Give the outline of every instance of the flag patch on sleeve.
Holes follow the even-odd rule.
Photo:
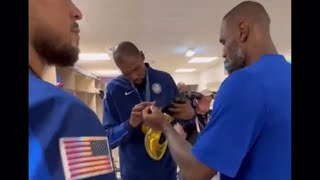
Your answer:
[[[108,141],[107,137],[69,137],[67,138],[62,138],[59,140],[60,152],[62,160],[63,165],[64,173],[66,180],[80,180],[86,178],[98,176],[109,173],[113,172],[113,167],[111,155]]]

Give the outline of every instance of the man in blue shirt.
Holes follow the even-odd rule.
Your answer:
[[[262,5],[256,2],[245,1],[233,8],[223,19],[221,28],[220,41],[223,45],[223,57],[229,61],[228,71],[230,75],[223,83],[215,99],[212,116],[208,124],[193,147],[177,134],[172,127],[167,124],[161,112],[154,105],[143,110],[144,123],[163,132],[168,140],[170,152],[177,163],[186,179],[199,180],[212,178],[218,171],[221,175],[221,180],[233,179],[246,180],[291,180],[291,66],[282,55],[278,54],[271,37],[269,28],[270,18]]]
[[[151,68],[148,63],[144,63],[145,58],[143,52],[138,49],[132,42],[124,41],[119,44],[113,55],[116,64],[123,74],[109,82],[106,88],[107,93],[104,102],[104,111],[103,122],[110,141],[111,148],[119,147],[120,166],[121,176],[122,180],[176,180],[177,173],[176,166],[168,150],[160,160],[154,160],[149,157],[145,148],[144,142],[145,134],[143,131],[142,118],[142,110],[146,107],[154,103],[157,107],[162,107],[170,104],[179,93],[175,83],[172,77],[168,73]],[[183,118],[183,112],[191,112],[192,108],[190,102],[176,106],[172,111],[175,118]]]
[[[114,180],[115,176],[112,166],[111,155],[108,146],[104,130],[97,117],[87,106],[73,96],[59,88],[41,79],[44,68],[49,65],[71,66],[77,61],[79,50],[78,46],[79,42],[79,28],[76,22],[82,18],[82,15],[78,8],[73,4],[71,0],[30,0],[29,5],[29,108],[29,179],[36,180],[49,180],[76,179],[99,180]]]

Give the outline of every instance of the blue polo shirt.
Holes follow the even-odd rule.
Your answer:
[[[262,56],[256,63],[240,70],[233,72],[223,83],[215,99],[212,115],[209,123],[202,133],[192,150],[193,155],[201,162],[209,167],[218,171],[221,175],[221,180],[237,179],[238,180],[291,180],[291,66],[282,55],[271,54]]]

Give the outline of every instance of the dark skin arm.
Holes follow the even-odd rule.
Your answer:
[[[152,106],[147,108],[143,111],[143,115],[144,123],[150,127],[161,131],[165,134],[167,141],[168,139],[168,144],[170,152],[175,161],[178,165],[184,177],[188,180],[207,180],[211,178],[218,173],[199,161],[192,155],[191,150],[191,144],[178,134],[175,130],[165,119],[165,115],[162,114],[158,108]],[[190,118],[190,113],[182,114],[180,116],[185,118],[183,119],[191,119],[193,115],[192,114]]]

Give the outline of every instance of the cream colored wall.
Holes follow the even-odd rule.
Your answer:
[[[180,82],[184,82],[186,84],[198,84],[199,82],[199,74],[201,73],[175,73],[173,74],[172,75],[172,76],[176,84]]]
[[[217,91],[219,88],[224,79],[227,77],[224,73],[224,66],[222,62],[215,66],[207,69],[203,71],[195,73],[179,73],[172,74],[172,76],[176,83],[180,82],[184,82],[186,84],[196,84],[198,85],[198,89],[196,90],[200,91],[204,89],[209,89],[215,91]]]
[[[224,73],[224,67],[223,63],[219,63],[219,64],[213,67],[208,69],[201,72],[199,76],[199,83],[198,90],[208,89],[212,90],[217,91],[221,83],[226,77],[226,76]]]

